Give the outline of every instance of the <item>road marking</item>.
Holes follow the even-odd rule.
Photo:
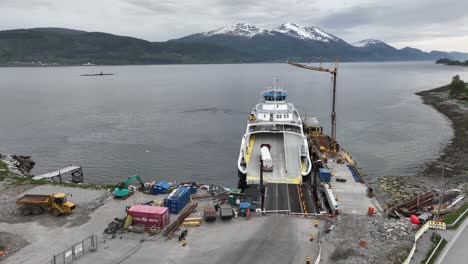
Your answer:
[[[440,264],[444,258],[445,256],[452,246],[456,241],[461,233],[463,232],[466,227],[468,223],[468,221],[464,221],[462,225],[464,226],[460,227],[459,228],[456,234],[450,241],[448,245],[439,259],[437,263]]]
[[[280,210],[279,209],[279,204],[278,199],[279,201],[278,189],[278,185],[279,184],[275,183],[276,191],[276,210]],[[277,214],[279,214],[278,211],[277,212]]]

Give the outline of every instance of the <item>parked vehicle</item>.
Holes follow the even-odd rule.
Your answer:
[[[27,194],[18,199],[16,202],[17,205],[21,205],[20,210],[23,215],[37,215],[42,214],[46,210],[50,211],[54,216],[58,216],[62,214],[69,214],[76,208],[75,204],[67,200],[68,194],[62,193],[57,193],[59,194],[43,195]]]
[[[133,194],[133,190],[129,189],[129,183],[135,180],[137,180],[140,184],[140,188],[143,189],[144,187],[144,183],[141,179],[139,175],[135,175],[130,177],[129,177],[123,182],[117,184],[114,190],[114,198],[117,199],[125,199],[129,197],[129,196]]]
[[[273,170],[273,163],[270,151],[271,146],[268,144],[263,144],[261,147],[261,158],[263,162],[263,171],[268,172],[272,172]]]

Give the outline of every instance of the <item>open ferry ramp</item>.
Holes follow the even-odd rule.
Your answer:
[[[266,185],[265,198],[265,213],[282,214],[314,214],[318,213],[309,188],[306,184],[295,184],[273,183],[269,183]]]

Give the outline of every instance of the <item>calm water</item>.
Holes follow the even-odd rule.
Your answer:
[[[85,181],[114,183],[132,174],[138,173],[145,179],[187,180],[192,179],[204,182],[214,182],[233,186],[236,181],[236,164],[241,138],[245,130],[248,113],[259,100],[259,93],[272,83],[273,78],[279,78],[290,94],[289,101],[295,103],[306,115],[318,117],[329,132],[331,82],[329,74],[307,71],[283,64],[239,64],[231,65],[118,66],[29,68],[0,68],[0,152],[32,155],[37,164],[33,173],[40,174],[72,164],[81,164],[85,171]],[[373,175],[408,174],[415,172],[424,161],[436,158],[439,150],[450,139],[452,132],[445,117],[421,102],[414,92],[433,88],[447,83],[455,73],[468,80],[468,68],[436,65],[430,62],[410,62],[406,63],[341,63],[339,68],[337,109],[338,140],[358,161],[363,168]],[[79,77],[84,73],[101,72],[114,72],[115,76],[95,77]]]

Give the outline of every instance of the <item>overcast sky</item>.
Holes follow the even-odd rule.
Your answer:
[[[351,43],[364,39],[373,38],[384,41],[398,48],[409,46],[419,48],[426,51],[436,50],[468,52],[468,1],[464,0],[310,0],[303,1],[293,0],[171,0],[0,0],[0,30],[21,28],[44,27],[62,27],[92,31],[98,31],[130,36],[153,41],[163,41],[195,33],[212,30],[235,23],[243,22],[270,29],[282,23],[292,22],[307,26],[315,25]]]

